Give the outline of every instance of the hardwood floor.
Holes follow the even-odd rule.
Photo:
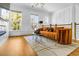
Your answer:
[[[78,48],[71,52],[68,56],[79,56],[79,46]],[[77,40],[76,43],[79,44],[79,40]],[[74,42],[75,42],[75,41],[74,40]]]
[[[67,56],[79,56],[79,48],[76,49]]]
[[[1,48],[0,46],[0,55],[5,56],[36,56],[37,54],[36,53],[27,42],[24,38],[23,36],[19,36],[15,37],[9,37],[9,38],[6,42]]]
[[[9,37],[9,38],[6,42],[1,48],[0,46],[0,56],[36,56],[37,54],[31,47],[28,43],[24,38],[23,36],[17,36],[15,37]],[[77,48],[77,49],[73,51],[73,52],[68,55],[69,56],[79,56],[79,48]],[[76,42],[79,44],[79,41]]]

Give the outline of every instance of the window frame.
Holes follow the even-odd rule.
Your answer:
[[[11,24],[12,26],[11,14],[9,13],[13,12],[18,14],[21,13],[22,16],[22,13],[21,11],[10,10],[5,8],[0,8],[1,14],[1,16],[4,20],[10,20],[8,21],[11,22],[10,26]],[[20,30],[22,25],[21,25],[23,17],[22,19],[22,17],[21,15],[21,20],[18,22],[20,22],[19,26],[20,28],[15,30],[11,28],[13,27],[11,26],[10,30],[12,31],[16,31]],[[7,16],[4,17],[6,18],[2,17],[5,15],[2,15],[2,10],[5,10],[6,13],[4,14],[7,15],[7,11],[8,11],[8,15],[9,15],[8,19],[7,18]]]

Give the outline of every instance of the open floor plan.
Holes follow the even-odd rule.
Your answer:
[[[0,3],[0,56],[79,56],[79,3]]]

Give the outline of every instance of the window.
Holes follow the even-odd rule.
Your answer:
[[[44,18],[44,25],[49,25],[49,19],[46,15]]]
[[[10,17],[9,12],[11,11],[4,9],[1,8],[1,17],[6,20],[9,20],[10,19],[9,15]]]
[[[33,15],[32,13],[31,18],[32,24],[38,24],[39,18],[39,16],[37,15]]]
[[[21,26],[22,14],[23,13],[17,12],[16,12],[8,10],[1,8],[1,17],[6,20],[9,20],[11,23],[11,30],[20,30]]]
[[[39,16],[34,14],[29,15],[31,16],[31,19],[32,27],[34,30],[37,29],[39,24],[38,25],[39,20]]]
[[[40,27],[39,22],[39,21],[43,21],[43,25],[49,25],[49,18],[47,16],[43,16],[43,17],[33,14],[31,14],[31,18],[32,26],[35,26],[35,24],[38,29]]]
[[[11,25],[12,29],[15,30],[20,30],[22,18],[22,13],[12,12],[10,12]]]

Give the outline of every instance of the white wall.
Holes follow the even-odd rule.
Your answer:
[[[75,21],[77,24],[79,24],[79,5],[75,5]],[[76,39],[79,40],[79,25],[78,25],[76,27]]]
[[[72,6],[69,6],[69,7],[62,9],[59,10],[55,12],[54,13],[52,17],[52,24],[68,24],[72,22]]]
[[[77,22],[75,23],[79,24],[79,4],[73,4],[73,5],[63,9],[59,10],[55,12],[54,13],[52,16],[52,24],[61,24],[66,23],[70,24],[72,21],[72,38],[75,39],[74,33],[75,35],[74,30],[74,23]],[[77,25],[76,28],[76,39],[79,40],[79,25]]]
[[[49,15],[50,13],[41,10],[32,9],[27,7],[27,6],[21,5],[19,4],[18,3],[16,4],[16,3],[15,4],[11,4],[10,7],[11,10],[17,10],[17,11],[21,11],[23,16],[23,19],[22,19],[22,28],[19,31],[10,31],[10,35],[26,35],[26,34],[32,34],[32,31],[33,31],[31,26],[32,24],[31,25],[30,14],[38,14],[40,17],[47,16],[50,18],[50,15]],[[11,25],[11,24],[10,24]],[[11,26],[10,27],[11,27]],[[11,28],[10,29],[11,29]]]
[[[71,22],[73,26],[72,27],[72,38],[75,39],[74,34],[74,18],[75,20],[74,15],[74,10],[75,12],[74,7],[73,5],[71,6],[69,6],[63,9],[61,9],[55,12],[54,13],[52,16],[52,24],[71,24]]]

